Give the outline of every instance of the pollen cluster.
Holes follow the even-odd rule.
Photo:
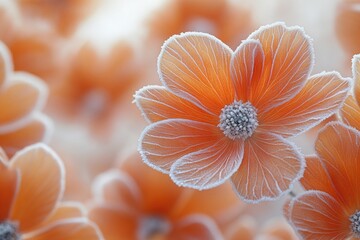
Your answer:
[[[351,215],[349,219],[351,223],[351,229],[353,233],[354,233],[357,238],[360,238],[360,211],[356,211],[353,215]]]
[[[242,103],[242,101],[235,101],[231,104],[227,105],[221,110],[219,128],[223,131],[224,135],[232,139],[236,139],[240,138],[245,139],[251,136],[257,127],[258,126],[257,113],[256,109],[250,102]]]
[[[0,239],[3,240],[20,240],[20,237],[18,233],[17,234],[17,229],[15,225],[9,222],[5,221],[0,223]]]

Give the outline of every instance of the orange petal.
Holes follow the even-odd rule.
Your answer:
[[[8,49],[4,43],[0,42],[0,88],[8,81],[10,73],[12,72],[13,68],[12,60]]]
[[[93,185],[93,192],[96,199],[97,197],[99,202],[123,206],[124,207],[135,210],[139,206],[141,198],[141,193],[136,183],[133,178],[126,173],[121,171],[116,170],[112,170],[104,173],[97,177]]]
[[[12,132],[7,133],[3,134],[0,134],[0,146],[2,146],[5,151],[11,158],[16,152],[25,147],[38,142],[47,142],[52,129],[52,125],[50,120],[45,116],[39,114],[32,120],[27,124],[21,128],[18,129]]]
[[[250,216],[244,215],[246,216],[241,216],[238,220],[234,221],[231,225],[229,225],[227,229],[224,231],[225,239],[232,240],[240,240],[238,239],[245,240],[254,240],[255,238],[257,228],[255,220],[252,216]]]
[[[85,217],[86,213],[85,207],[81,204],[77,202],[61,202],[52,213],[38,228],[44,227],[48,225],[53,224],[58,221],[64,220],[72,218],[78,218]]]
[[[340,108],[346,97],[350,86],[350,83],[335,72],[331,72],[329,73],[323,73],[312,76],[301,91],[293,98],[290,101],[272,109],[269,112],[259,115],[259,129],[281,135],[284,137],[290,137],[305,131],[319,123],[326,118],[331,116],[336,110]]]
[[[251,83],[251,95],[248,100],[261,112],[265,112],[289,100],[299,92],[303,86],[313,66],[313,49],[309,38],[300,27],[287,27],[282,23],[275,23],[261,28],[250,35],[248,39],[260,40],[265,57],[263,73],[260,79]]]
[[[352,65],[354,81],[355,81],[354,93],[358,106],[360,106],[360,54],[354,56],[352,61],[353,61]]]
[[[173,36],[165,42],[159,57],[158,65],[160,77],[164,85],[177,95],[186,99],[212,113],[218,116],[222,108],[234,101],[234,89],[230,77],[230,61],[232,53],[231,49],[224,44],[219,40],[212,36],[204,33],[193,33],[189,32]]]
[[[307,157],[306,158],[306,166],[303,177],[300,181],[306,190],[317,190],[321,191],[326,192],[335,198],[337,198],[337,193],[332,184],[332,181],[329,176],[327,172],[322,164],[320,159],[316,156],[309,156]]]
[[[360,168],[360,132],[339,122],[329,124],[319,133],[318,138],[315,144],[315,149],[323,163],[324,168],[328,173],[333,185],[337,192],[339,197],[338,201],[346,208],[349,214],[353,214],[360,205],[360,192],[354,190],[360,188],[359,176]]]
[[[244,143],[241,139],[235,141],[224,137],[215,142],[215,143],[207,148],[199,150],[184,156],[175,162],[172,166],[170,171],[170,175],[172,179],[177,185],[196,189],[200,190],[213,188],[223,183],[230,178],[233,173],[239,168],[244,154]]]
[[[19,181],[19,175],[18,171],[9,168],[6,162],[1,159],[0,160],[0,196],[1,200],[0,209],[0,222],[8,218],[9,212],[13,202],[15,196],[17,192]]]
[[[298,240],[298,239],[295,234],[294,231],[288,223],[283,219],[278,218],[280,219],[275,218],[268,221],[261,231],[261,235],[257,237],[260,239],[264,239],[263,240],[267,239],[286,240]]]
[[[239,169],[231,178],[235,188],[241,198],[247,202],[256,203],[261,201],[277,199],[288,191],[289,191],[295,181],[296,182],[302,175],[304,170],[305,164],[303,157],[295,146],[290,142],[280,136],[268,133],[256,133],[245,142],[244,157]]]
[[[344,122],[349,125],[356,128],[356,129],[360,130],[360,104],[359,106],[353,96],[348,96],[342,108],[341,109],[340,114]]]
[[[300,235],[305,239],[346,239],[349,237],[350,229],[350,223],[341,206],[335,199],[325,192],[317,191],[308,191],[292,200],[290,207],[290,221]]]
[[[29,74],[23,73],[16,73],[11,76],[11,80],[5,89],[0,92],[0,107],[1,111],[0,118],[0,132],[8,132],[13,130],[24,124],[24,122],[28,121],[30,114],[44,106],[47,95],[47,88],[45,84],[40,80],[34,76]]]
[[[143,159],[148,165],[160,171],[167,173],[169,172],[172,164],[184,155],[212,146],[222,134],[216,126],[208,124],[189,120],[177,119],[171,119],[169,120],[164,120],[150,125],[145,129],[140,137],[139,142],[140,142],[139,149]]]
[[[213,220],[205,215],[198,214],[194,214],[187,217],[181,220],[174,225],[174,228],[169,235],[168,239],[180,240],[185,239],[203,239],[214,240],[223,238],[217,226]]]
[[[41,229],[33,233],[22,236],[24,240],[62,240],[67,239],[72,240],[101,240],[103,239],[102,235],[97,226],[93,223],[84,218],[74,218],[76,219],[71,219],[57,222]]]
[[[174,94],[168,90],[164,87],[160,86],[148,86],[141,89],[137,92],[135,96],[135,100],[137,105],[144,115],[146,119],[150,122],[155,122],[166,119],[171,118],[180,118],[210,123],[217,124],[219,120],[218,116],[211,115],[206,112],[192,103]]]
[[[21,181],[19,187],[19,191],[16,197],[10,216],[10,220],[18,221],[21,232],[26,232],[42,222],[51,212],[61,197],[64,189],[64,182],[65,176],[63,164],[56,154],[49,148],[45,145],[41,144],[37,144],[28,147],[16,153],[16,154],[11,161],[10,165],[12,169],[19,169],[21,176]]]
[[[239,100],[247,101],[252,98],[252,87],[255,83],[259,82],[263,74],[264,66],[265,55],[260,42],[256,40],[249,39],[241,43],[241,44],[236,50],[231,61],[231,74],[235,89],[238,101]]]
[[[130,215],[124,211],[117,209],[107,207],[103,206],[97,206],[89,211],[89,218],[93,221],[98,225],[106,240],[119,240],[120,235],[123,240],[130,240],[137,239],[138,229],[138,224],[137,220],[134,216]]]

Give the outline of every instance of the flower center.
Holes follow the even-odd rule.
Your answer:
[[[235,101],[231,104],[227,105],[221,110],[219,128],[223,131],[224,135],[234,140],[238,138],[246,139],[251,136],[254,132],[258,125],[257,114],[257,110],[250,102],[242,103],[242,101]]]
[[[359,210],[354,213],[354,214],[349,217],[349,219],[351,223],[351,229],[354,234],[356,238],[360,238],[360,212]]]
[[[20,240],[20,236],[17,231],[17,226],[14,224],[10,222],[6,221],[2,222],[0,222],[0,239],[3,240]]]
[[[166,236],[170,230],[170,223],[165,219],[161,217],[157,216],[149,216],[141,219],[139,229],[139,239],[144,240],[160,240],[167,239]]]

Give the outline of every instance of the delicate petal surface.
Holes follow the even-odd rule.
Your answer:
[[[161,51],[158,64],[160,77],[165,86],[178,95],[211,112],[218,115],[223,107],[234,101],[234,89],[230,77],[230,60],[233,52],[224,44],[219,40],[212,36],[204,33],[185,33],[180,35],[175,35],[165,42]]]
[[[77,202],[61,202],[52,213],[38,228],[39,228],[55,223],[55,222],[64,220],[72,218],[80,218],[85,217],[86,213],[85,212],[85,207],[81,204]]]
[[[256,40],[249,39],[241,43],[241,44],[236,50],[231,60],[231,75],[234,85],[236,93],[237,99],[240,100],[247,101],[252,98],[252,90],[251,86],[255,83],[260,81],[263,73],[265,56],[260,41]]]
[[[164,87],[160,86],[149,86],[141,89],[137,92],[135,96],[135,100],[139,108],[142,112],[147,120],[151,122],[155,122],[171,118],[180,118],[192,120],[217,124],[218,116],[211,115],[206,112],[192,103],[174,94],[168,90]]]
[[[293,98],[289,101],[275,108],[264,114],[259,114],[259,129],[281,135],[284,137],[290,137],[298,134],[316,125],[326,118],[332,115],[336,110],[340,108],[345,99],[350,86],[349,81],[345,80],[336,72],[330,73],[322,73],[311,77],[301,91]]]
[[[28,123],[24,126],[18,129],[8,133],[0,134],[0,145],[5,151],[9,156],[12,156],[18,151],[25,147],[38,142],[46,142],[51,132],[52,126],[50,121],[46,116],[40,115],[33,119]]]
[[[325,192],[336,198],[337,194],[336,190],[332,184],[332,180],[330,178],[327,172],[322,164],[320,159],[316,156],[307,156],[306,159],[306,166],[303,177],[300,181],[303,186],[306,190],[317,190]]]
[[[353,96],[348,96],[340,112],[343,122],[347,123],[346,124],[356,128],[356,129],[360,130],[360,104],[359,106]]]
[[[231,178],[236,190],[242,199],[249,202],[258,202],[263,200],[276,199],[279,197],[292,187],[292,184],[302,176],[305,163],[302,156],[294,145],[280,136],[271,134],[261,133],[255,133],[252,137],[245,142],[244,157],[239,169]]]
[[[357,102],[357,103],[360,107],[360,55],[355,55],[353,59],[353,67],[352,65],[353,71],[353,75],[355,83],[354,94],[355,94],[355,98]]]
[[[305,239],[313,239],[326,240],[330,239],[334,240],[347,238],[350,232],[350,223],[341,206],[335,199],[325,192],[317,191],[309,191],[297,197],[291,202],[290,211],[290,221],[301,236]]]
[[[355,212],[360,205],[360,191],[353,191],[356,189],[360,189],[360,183],[359,179],[360,169],[360,132],[341,123],[329,123],[319,134],[315,146],[316,151],[328,173],[334,187],[338,193],[338,201],[348,212],[349,216]]]
[[[22,232],[30,230],[45,219],[51,212],[54,208],[57,202],[62,195],[64,187],[64,168],[61,161],[52,150],[42,144],[37,144],[26,148],[15,155],[10,164],[13,169],[18,169],[21,173],[21,181],[19,187],[19,191],[15,200],[12,210],[10,214],[10,219],[18,220],[20,225],[19,227]],[[37,174],[33,174],[35,170]]]
[[[219,185],[231,177],[231,176],[240,166],[243,156],[244,144],[242,140],[236,140],[236,141],[226,138],[221,138],[211,146],[205,149],[201,149],[197,151],[184,156],[175,162],[172,166],[170,172],[170,176],[177,185],[203,190],[201,189],[208,189]]]
[[[103,238],[101,234],[96,225],[90,222],[84,218],[78,218],[74,219],[65,220],[41,229],[34,234],[30,235],[25,235],[23,240],[66,240],[102,240]]]
[[[13,201],[16,194],[19,181],[19,175],[17,171],[8,167],[6,162],[3,161],[3,159],[0,159],[0,197],[1,201],[0,208],[0,222],[1,222],[7,218]]]
[[[248,100],[261,112],[265,112],[289,100],[297,94],[303,86],[312,68],[313,62],[313,51],[311,43],[309,39],[300,27],[293,27],[289,28],[281,23],[276,23],[261,28],[250,35],[248,39],[258,40],[261,44],[265,56],[263,68],[252,68],[258,72],[251,73],[258,76],[260,69],[262,72],[261,77],[257,79],[253,78],[250,83],[251,93]],[[261,53],[255,56],[261,56]],[[253,62],[259,64],[256,60]],[[242,70],[241,67],[238,71]]]
[[[124,211],[103,206],[99,206],[94,208],[89,211],[89,218],[93,221],[98,225],[106,240],[118,240],[120,235],[122,240],[130,240],[137,239],[136,232],[137,234],[137,221],[135,217],[130,215]]]
[[[139,140],[140,144],[139,149],[143,159],[147,164],[160,171],[168,173],[173,163],[180,158],[185,155],[214,145],[222,134],[216,126],[209,124],[188,120],[178,119],[173,119],[169,120],[165,120],[149,125],[144,131]]]
[[[29,74],[22,73],[12,74],[11,80],[5,89],[0,90],[0,132],[6,132],[18,127],[20,123],[25,121],[27,116],[28,116],[35,110],[40,108],[44,105],[47,93],[47,89],[44,83],[43,83],[38,79],[36,77]]]
[[[179,240],[188,239],[201,239],[216,240],[222,238],[218,228],[213,220],[205,215],[191,215],[181,220],[175,224],[174,228],[168,238],[169,239]]]

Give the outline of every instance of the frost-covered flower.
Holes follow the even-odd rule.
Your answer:
[[[250,35],[234,52],[219,40],[212,36],[202,33],[186,33],[174,36],[165,42],[158,60],[158,70],[163,86],[152,86],[144,87],[135,94],[135,101],[147,120],[151,123],[143,132],[140,138],[139,150],[145,163],[162,172],[170,175],[174,182],[182,186],[198,189],[208,189],[219,185],[230,179],[240,197],[249,202],[277,199],[291,188],[292,184],[302,176],[305,164],[303,156],[292,142],[285,139],[305,131],[331,115],[340,107],[345,99],[350,83],[335,72],[323,73],[308,78],[313,65],[313,51],[310,39],[300,27],[287,27],[282,23],[276,23],[261,28]]]
[[[355,239],[360,237],[360,194],[359,190],[360,154],[360,132],[339,122],[334,122],[327,125],[319,134],[315,145],[316,155],[307,157],[307,167],[301,182],[304,187],[307,191],[294,198],[286,208],[285,212],[289,221],[304,239]]]
[[[16,153],[14,157],[8,160],[4,152],[0,151],[0,239],[4,240],[35,240],[58,239],[71,240],[69,239],[86,240],[99,240],[103,239],[97,227],[86,218],[83,209],[80,204],[70,202],[64,203],[60,202],[65,186],[64,182],[65,174],[63,164],[56,154],[44,144],[39,143],[28,147]]]

